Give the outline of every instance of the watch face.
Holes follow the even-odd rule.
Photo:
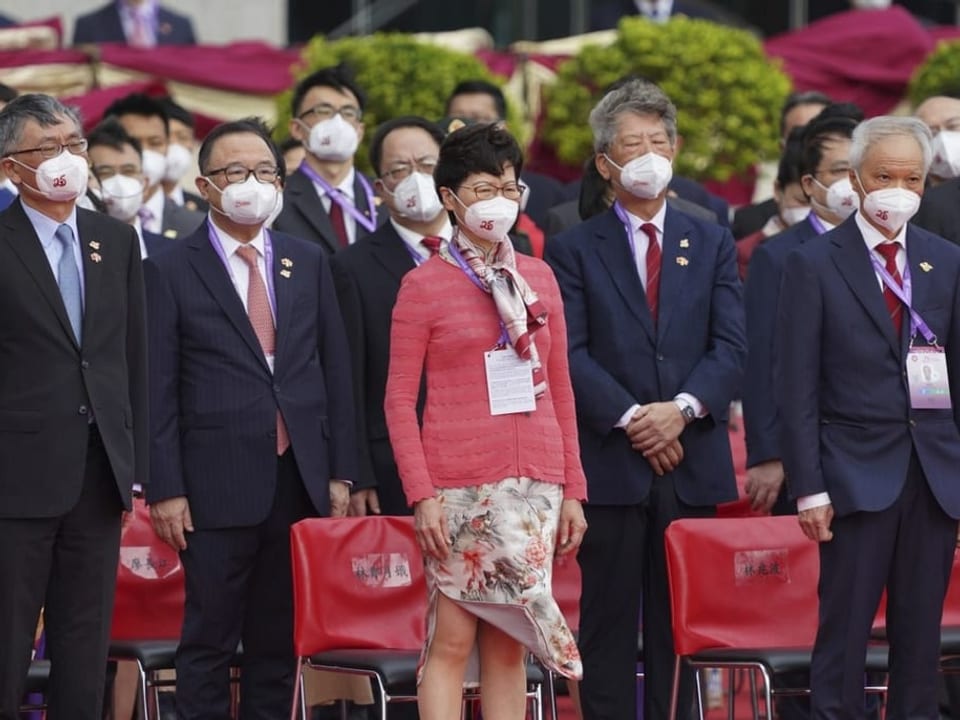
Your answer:
[[[685,421],[689,423],[696,419],[696,414],[693,407],[686,405],[682,410],[682,415]]]

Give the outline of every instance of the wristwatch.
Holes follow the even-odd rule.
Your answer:
[[[693,406],[686,401],[677,399],[675,402],[680,411],[686,426],[696,420],[696,412]]]

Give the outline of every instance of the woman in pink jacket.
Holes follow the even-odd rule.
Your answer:
[[[580,678],[581,665],[577,647],[551,592],[552,555],[575,553],[587,528],[580,502],[586,499],[586,484],[579,457],[573,393],[568,372],[565,323],[559,289],[550,269],[543,261],[515,254],[507,234],[516,220],[524,187],[518,182],[523,158],[513,137],[496,125],[473,125],[452,133],[443,144],[433,179],[455,226],[452,240],[438,254],[404,277],[393,315],[390,368],[385,404],[389,433],[408,502],[414,507],[418,540],[424,553],[429,599],[426,643],[420,665],[418,698],[422,720],[458,718],[462,685],[479,683],[485,720],[521,720],[525,713],[525,649],[566,678]],[[418,423],[416,405],[423,371],[428,384],[422,429]]]

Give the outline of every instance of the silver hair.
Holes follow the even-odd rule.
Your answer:
[[[652,115],[660,118],[664,125],[671,145],[675,145],[677,134],[677,109],[666,94],[654,83],[639,79],[632,79],[621,84],[608,92],[593,109],[589,116],[589,123],[594,135],[594,150],[598,153],[605,152],[612,143],[615,138],[619,116],[624,113],[633,113],[641,115]]]
[[[924,176],[928,172],[932,161],[931,132],[925,123],[915,117],[877,116],[861,123],[853,130],[849,158],[850,165],[858,174],[861,170],[864,159],[871,147],[888,137],[901,136],[912,137],[922,149]]]
[[[82,124],[77,111],[63,104],[55,98],[44,94],[35,93],[21,95],[10,101],[0,112],[0,158],[5,157],[17,149],[24,126],[30,120],[34,120],[42,127],[49,127],[59,124],[65,117],[74,122],[79,132],[82,132]]]

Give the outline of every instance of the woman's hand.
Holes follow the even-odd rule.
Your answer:
[[[449,532],[446,518],[440,501],[435,498],[426,498],[416,503],[414,510],[416,536],[421,549],[425,554],[444,561],[449,555],[450,551]]]
[[[574,499],[564,499],[561,506],[559,520],[556,551],[558,555],[564,555],[576,551],[579,547],[587,528],[587,523],[584,516],[581,501]]]

